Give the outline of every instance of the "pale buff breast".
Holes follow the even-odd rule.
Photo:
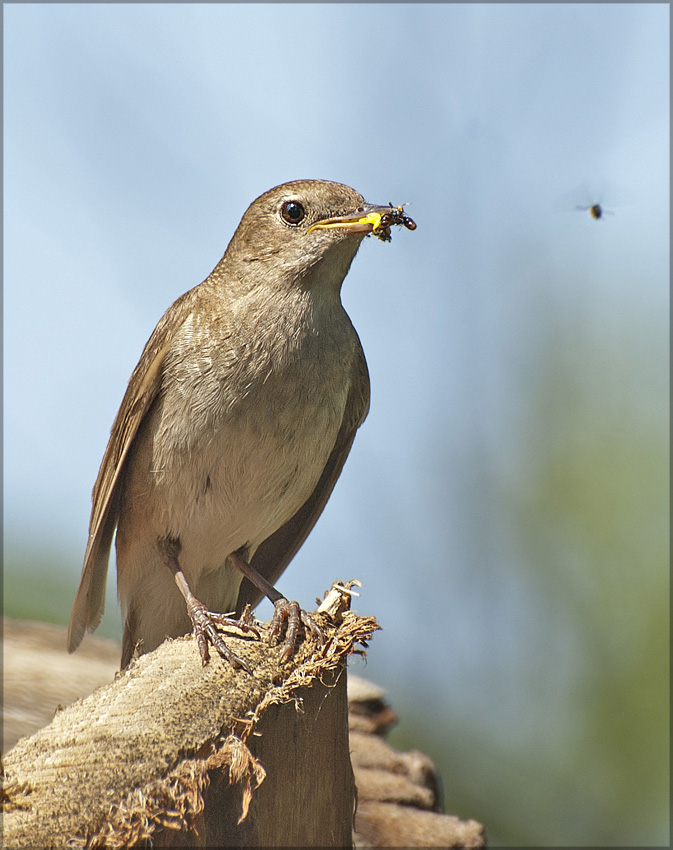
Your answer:
[[[223,565],[227,555],[247,545],[251,556],[258,545],[287,521],[312,493],[329,457],[341,424],[349,388],[350,363],[346,352],[335,352],[333,357],[306,357],[253,378],[232,407],[205,355],[200,368],[173,378],[136,437],[124,486],[124,500],[119,520],[118,541],[133,540],[138,551],[164,535],[181,539],[180,563],[188,579],[197,582]],[[196,395],[211,402],[195,409],[191,401]],[[188,427],[175,428],[178,421],[188,422]]]

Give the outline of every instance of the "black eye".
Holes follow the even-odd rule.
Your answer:
[[[305,217],[305,210],[302,204],[297,201],[287,201],[283,203],[280,212],[282,217],[285,222],[291,225],[298,225]]]

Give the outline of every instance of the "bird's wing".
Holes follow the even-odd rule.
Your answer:
[[[272,584],[276,582],[306,539],[321,514],[338,479],[350,450],[357,430],[366,417],[369,407],[370,388],[368,371],[364,355],[360,348],[354,371],[353,381],[346,405],[343,420],[334,446],[314,491],[294,516],[259,546],[249,563]],[[263,595],[248,579],[244,579],[240,589],[236,609],[239,615],[247,603],[255,606],[261,599]]]
[[[120,486],[124,464],[139,428],[161,388],[164,358],[176,329],[184,322],[192,310],[198,286],[180,297],[162,317],[146,345],[142,356],[131,377],[113,426],[93,491],[89,534],[80,583],[73,606],[68,630],[68,649],[71,653],[78,647],[86,630],[93,631],[99,624],[104,611],[106,578],[111,545],[118,518]]]

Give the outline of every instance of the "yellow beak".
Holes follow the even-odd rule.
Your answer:
[[[395,225],[402,225],[412,230],[416,228],[415,222],[403,213],[403,206],[393,207],[391,203],[387,206],[380,206],[365,204],[353,212],[340,216],[324,219],[315,223],[308,228],[309,233],[318,229],[346,229],[356,233],[372,233],[384,241],[390,241],[390,226]]]

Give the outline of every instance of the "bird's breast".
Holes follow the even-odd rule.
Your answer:
[[[162,391],[139,434],[128,467],[124,501],[128,510],[133,503],[155,533],[179,537],[182,545],[181,561],[187,573],[202,574],[220,566],[228,554],[247,544],[252,550],[282,525],[299,509],[314,490],[330,454],[342,423],[352,375],[353,345],[331,345],[328,334],[323,340],[313,338],[303,345],[261,345],[262,357],[253,339],[237,347],[231,342],[219,349],[204,345],[184,358],[171,357]]]

